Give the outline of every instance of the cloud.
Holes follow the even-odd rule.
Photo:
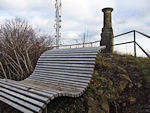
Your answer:
[[[32,10],[36,9],[36,10],[40,9],[40,10],[44,8],[45,9],[51,8],[49,7],[52,6],[54,1],[55,0],[43,0],[45,1],[41,0],[13,0],[13,2],[10,0],[1,0],[0,8],[6,10],[31,10],[32,8]]]
[[[150,2],[149,0],[144,0],[140,1],[134,0],[127,0],[123,1],[119,0],[62,0],[62,30],[61,28],[62,35],[61,40],[67,43],[72,42],[77,42],[74,40],[82,40],[84,32],[88,32],[88,36],[86,40],[88,41],[92,41],[99,40],[102,27],[103,27],[103,17],[102,8],[107,7],[113,7],[114,11],[112,12],[114,33],[115,35],[124,32],[134,29],[140,30],[148,34],[150,30],[149,25],[150,27],[150,16],[149,12],[150,8],[149,6]],[[55,16],[55,0],[12,0],[1,0],[0,9],[0,21],[4,19],[9,19],[16,16],[24,18],[32,24],[33,24],[34,28],[40,28],[44,30],[42,31],[49,32],[53,37],[55,34],[54,26],[55,20],[54,22]],[[65,41],[68,39],[70,41]]]

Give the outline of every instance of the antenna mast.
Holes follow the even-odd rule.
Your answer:
[[[56,21],[55,27],[56,31],[55,38],[56,36],[56,45],[57,47],[55,48],[59,48],[60,42],[59,43],[61,35],[60,31],[61,25],[61,7],[62,5],[61,0],[56,0],[55,6],[56,10],[56,17],[55,21]]]

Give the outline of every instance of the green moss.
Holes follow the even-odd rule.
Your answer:
[[[145,79],[145,80],[150,87],[150,59],[148,58],[136,58],[136,61],[135,59],[137,66],[138,64],[138,68],[142,73]]]

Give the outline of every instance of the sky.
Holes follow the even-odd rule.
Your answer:
[[[100,40],[100,39],[101,30],[103,26],[103,14],[101,10],[106,7],[111,7],[115,10],[112,13],[112,23],[114,32],[114,36],[115,35],[132,30],[137,30],[147,34],[150,35],[150,10],[149,3],[150,5],[150,0],[61,0],[62,2],[62,8],[61,15],[62,13],[61,34],[62,34],[61,39],[60,38],[62,44],[65,44],[81,42],[83,41],[83,35],[85,32],[86,36],[86,42]],[[34,29],[41,29],[42,32],[49,33],[53,38],[55,34],[54,26],[55,22],[55,0],[4,0],[0,0],[0,23],[2,23],[7,19],[14,19],[12,18],[18,17],[22,18],[26,20],[31,24],[32,24]],[[142,44],[148,46],[147,41]],[[141,43],[141,38],[140,40],[139,40]]]

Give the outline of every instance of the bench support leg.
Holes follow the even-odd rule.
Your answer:
[[[43,112],[43,113],[47,113],[47,106],[44,111]]]

